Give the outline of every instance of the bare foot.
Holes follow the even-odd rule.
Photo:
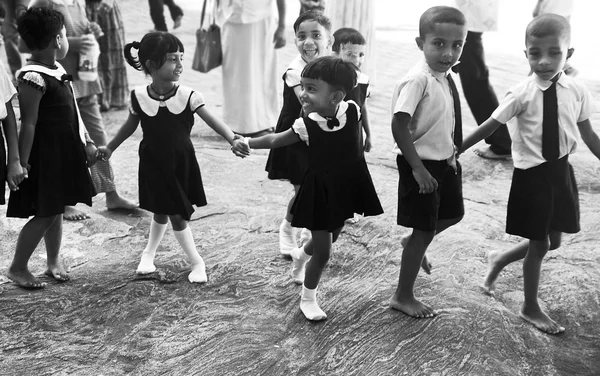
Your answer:
[[[412,317],[419,318],[430,318],[435,317],[436,313],[434,309],[424,304],[418,300],[414,298],[407,300],[400,300],[394,295],[389,303],[391,308],[402,312]]]
[[[561,326],[549,317],[540,309],[535,311],[529,312],[523,307],[519,315],[524,319],[533,325],[538,329],[546,333],[551,334],[559,334],[564,332],[565,328]]]
[[[54,264],[48,263],[47,271],[46,269],[45,274],[46,275],[53,278],[58,281],[62,282],[69,281],[70,277],[68,273],[62,264],[62,262],[58,262],[56,263],[52,263]]]
[[[427,274],[431,274],[431,271],[432,265],[429,261],[426,255],[424,255],[421,265],[421,267],[425,272]]]
[[[180,15],[176,17],[174,21],[173,29],[176,29],[180,27],[181,25],[182,20],[182,16]]]
[[[495,296],[495,283],[498,276],[501,270],[499,267],[497,262],[500,256],[501,252],[499,251],[490,251],[487,256],[488,260],[488,269],[483,284],[480,286],[486,295]]]
[[[91,217],[89,215],[83,212],[76,209],[75,207],[71,206],[65,206],[64,208],[64,212],[63,217],[65,220],[74,221],[78,221],[88,219]]]
[[[485,159],[496,160],[511,160],[512,158],[511,154],[510,153],[506,154],[498,154],[492,151],[489,146],[487,148],[483,149],[476,149],[475,148],[474,153],[480,157]]]
[[[34,277],[28,269],[21,271],[12,271],[9,269],[7,273],[7,277],[11,279],[14,283],[21,287],[29,289],[40,289],[45,287],[46,283],[43,282]]]
[[[134,202],[130,200],[126,199],[122,197],[115,191],[111,192],[106,192],[106,205],[108,210],[116,210],[120,209],[127,210],[132,210],[138,208],[138,205]]]

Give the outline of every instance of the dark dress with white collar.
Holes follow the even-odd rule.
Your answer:
[[[308,142],[309,166],[291,210],[293,215],[292,226],[307,228],[311,230],[323,230],[331,232],[338,228],[343,227],[345,220],[353,217],[355,213],[370,216],[382,214],[383,210],[374,187],[366,162],[359,146],[358,138],[359,116],[357,105],[353,102],[348,102],[348,107],[346,111],[346,122],[341,129],[331,132],[324,131],[317,122],[305,116],[303,120],[308,134]]]
[[[207,204],[199,167],[190,135],[194,122],[194,112],[204,104],[201,95],[186,87],[178,86],[173,95],[161,101],[150,96],[147,85],[133,90],[131,94],[131,102],[133,113],[139,116],[143,133],[139,148],[139,199],[140,207],[153,213],[165,215],[180,215],[188,221],[194,211],[193,204],[199,207]]]

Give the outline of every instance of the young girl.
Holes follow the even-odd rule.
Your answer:
[[[33,216],[25,225],[19,234],[14,259],[6,275],[20,286],[28,288],[41,288],[46,285],[33,276],[28,269],[28,260],[43,237],[47,253],[47,274],[59,281],[67,281],[69,277],[59,257],[61,243],[63,214],[66,205],[74,205],[80,202],[91,206],[91,199],[94,193],[88,167],[95,162],[96,147],[87,134],[79,116],[71,85],[64,69],[56,60],[64,58],[69,47],[63,17],[58,11],[42,8],[29,8],[19,20],[18,25],[19,34],[31,52],[31,57],[27,65],[22,68],[18,78],[19,99],[22,121],[19,142],[20,164],[28,170],[28,178],[21,183],[18,190],[12,191],[9,200],[7,216],[26,218]]]
[[[128,119],[108,145],[99,148],[98,156],[105,159],[109,158],[119,145],[131,136],[141,122],[143,137],[139,149],[139,197],[140,207],[154,213],[151,225],[148,244],[142,254],[137,273],[144,274],[155,272],[154,259],[156,250],[163,236],[170,218],[176,238],[188,257],[193,269],[187,278],[193,283],[207,282],[204,261],[197,252],[192,233],[187,223],[194,211],[193,205],[204,206],[206,202],[201,176],[190,134],[194,121],[194,113],[198,114],[209,126],[228,141],[234,154],[245,158],[249,153],[249,149],[224,123],[217,119],[204,107],[205,103],[201,94],[177,83],[183,71],[183,59],[184,47],[178,38],[168,33],[153,32],[145,35],[140,42],[135,41],[126,45],[124,51],[127,62],[137,70],[142,70],[153,79],[150,85],[135,88],[131,93],[130,113]],[[137,50],[137,58],[132,55],[132,49]]]
[[[300,307],[306,318],[310,320],[321,320],[326,318],[326,314],[319,307],[316,300],[316,290],[323,270],[329,259],[332,243],[336,241],[344,225],[345,220],[357,213],[369,216],[383,213],[358,141],[358,130],[360,118],[360,111],[356,103],[342,101],[347,94],[357,83],[356,69],[353,64],[334,57],[322,57],[307,64],[302,72],[300,100],[302,104],[303,117],[297,120],[292,127],[284,132],[247,140],[251,148],[275,148],[289,145],[302,141],[308,145],[308,169],[291,209],[293,215],[292,226],[311,229],[312,238],[301,248],[294,249],[291,254],[293,260],[292,277],[296,283],[304,283]]]
[[[26,176],[26,170],[21,167],[18,149],[18,142],[16,121],[14,112],[11,101],[17,93],[15,88],[4,66],[0,62],[0,99],[5,105],[0,107],[0,117],[2,124],[0,128],[0,205],[5,205],[5,182],[8,182],[10,190],[17,190],[20,183]],[[5,143],[2,130],[3,127],[6,138],[7,151],[5,148]],[[8,150],[8,159],[5,158]]]
[[[280,133],[290,129],[295,120],[301,116],[301,105],[298,98],[301,90],[300,83],[300,73],[307,63],[321,56],[329,55],[333,40],[331,34],[331,25],[328,19],[321,12],[310,11],[300,15],[294,24],[295,41],[299,54],[288,67],[283,76],[284,83],[283,98],[283,104],[276,128],[276,133]],[[291,227],[292,215],[290,211],[294,199],[297,194],[308,165],[307,150],[306,145],[300,144],[291,147],[278,148],[270,151],[266,167],[269,179],[289,179],[293,185],[295,194],[289,202],[285,218],[281,223],[279,231],[280,253],[288,256],[292,250],[297,247],[296,231]],[[305,229],[302,233],[302,242],[307,241],[311,234]]]

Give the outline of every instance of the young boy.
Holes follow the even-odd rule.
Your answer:
[[[369,89],[369,77],[360,71],[363,62],[365,58],[366,44],[366,40],[359,31],[351,28],[342,28],[333,33],[334,41],[332,47],[333,55],[339,57],[343,60],[353,63],[358,69],[358,84],[353,90],[346,95],[344,101],[353,100],[359,105],[362,114],[361,125],[359,128],[359,140],[361,149],[365,152],[369,152],[372,146],[371,141],[371,134],[369,126],[368,115],[366,101],[370,94]],[[363,129],[365,134],[363,142]]]
[[[398,209],[397,224],[414,229],[404,247],[398,286],[389,306],[413,317],[422,318],[435,316],[435,311],[415,298],[413,290],[420,264],[428,262],[424,258],[427,247],[436,235],[460,221],[464,214],[460,165],[455,158],[455,145],[460,147],[462,140],[460,105],[457,91],[449,71],[460,57],[467,33],[465,17],[458,9],[444,6],[437,6],[427,10],[420,18],[419,35],[415,41],[424,55],[424,61],[415,66],[396,86],[392,103],[392,131],[396,144],[397,162],[400,178],[398,193]]]
[[[578,133],[594,155],[600,159],[600,140],[592,128],[589,119],[593,111],[592,99],[586,89],[563,72],[566,59],[572,55],[573,50],[570,46],[570,27],[567,19],[559,15],[544,14],[531,21],[526,30],[526,55],[533,75],[511,89],[489,119],[464,141],[461,152],[467,149],[492,132],[500,125],[516,117],[516,121],[508,124],[513,142],[512,152],[515,169],[513,175],[507,210],[506,232],[529,239],[506,251],[489,253],[489,269],[483,286],[487,293],[493,295],[496,279],[503,267],[523,258],[524,300],[520,315],[540,330],[552,334],[557,334],[566,330],[543,312],[538,303],[538,288],[542,261],[547,251],[557,249],[560,245],[562,232],[575,233],[579,231],[579,208],[577,187],[572,168],[568,161],[568,156],[575,151]]]

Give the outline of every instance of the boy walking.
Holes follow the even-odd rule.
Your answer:
[[[576,233],[580,231],[578,192],[573,170],[568,161],[568,156],[576,150],[578,133],[594,155],[600,159],[600,140],[592,128],[589,119],[593,111],[591,96],[585,88],[563,72],[565,62],[573,53],[570,43],[571,32],[569,22],[564,17],[553,14],[544,14],[531,21],[526,30],[526,55],[532,72],[531,76],[511,89],[490,118],[465,140],[460,152],[464,151],[491,133],[501,124],[517,118],[508,125],[513,143],[512,150],[514,169],[507,210],[506,233],[529,239],[506,251],[489,253],[489,268],[483,287],[488,294],[493,295],[496,279],[503,268],[512,262],[523,259],[524,301],[520,314],[523,318],[539,329],[550,334],[558,334],[565,330],[542,310],[538,302],[538,290],[542,261],[546,253],[559,247],[562,233]]]
[[[462,144],[462,126],[459,100],[455,85],[449,71],[460,57],[467,33],[465,17],[458,9],[444,6],[437,6],[427,10],[420,18],[419,35],[415,41],[424,55],[424,61],[415,66],[396,86],[392,102],[392,131],[396,144],[397,162],[400,179],[398,190],[398,207],[397,224],[414,229],[404,247],[398,285],[390,303],[390,307],[413,317],[422,318],[435,316],[435,310],[414,297],[414,285],[421,263],[427,264],[425,253],[434,236],[460,221],[464,214],[460,165],[455,157],[455,149]]]

